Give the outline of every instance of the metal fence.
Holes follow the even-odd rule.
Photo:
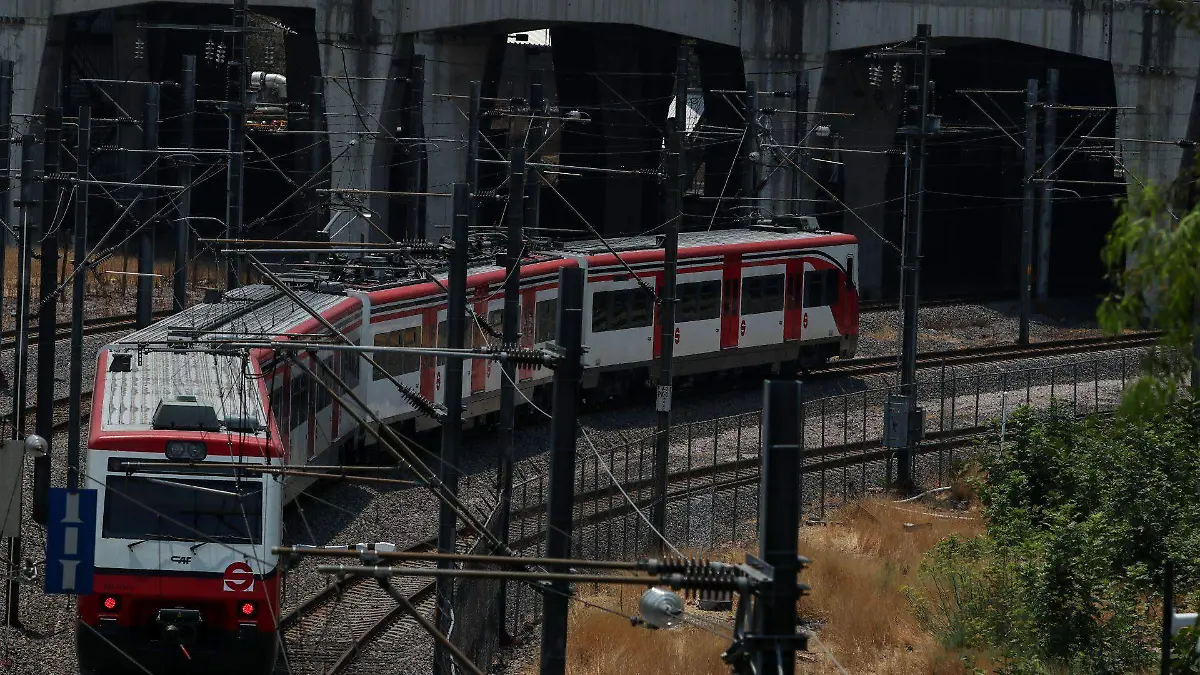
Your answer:
[[[925,437],[916,451],[914,477],[924,489],[949,485],[971,451],[971,440],[988,432],[989,425],[1020,405],[1047,408],[1051,402],[1070,406],[1080,415],[1112,410],[1118,403],[1131,374],[1141,371],[1139,353],[1128,350],[1082,360],[1057,359],[1056,363],[1015,370],[976,366],[922,370],[916,393],[926,411]],[[667,524],[662,536],[685,553],[740,549],[755,538],[758,509],[761,411],[676,425],[671,430]],[[893,474],[891,453],[882,447],[884,404],[896,386],[861,389],[804,401],[798,413],[802,427],[804,470],[798,483],[806,519],[823,520],[831,509],[885,485]],[[610,447],[596,448],[586,433],[578,445],[572,554],[578,558],[626,559],[659,550],[660,541],[648,524],[653,484],[654,433]],[[544,471],[517,485],[514,494],[513,547],[530,555],[542,553],[548,487]],[[541,611],[537,594],[528,587],[514,585],[509,588],[508,617],[511,635],[531,625]]]

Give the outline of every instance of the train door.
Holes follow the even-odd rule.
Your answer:
[[[726,349],[737,348],[739,343],[740,320],[741,274],[741,254],[730,254],[725,257],[722,282],[723,282],[722,296],[720,349]]]
[[[525,348],[532,348],[534,344],[535,334],[536,289],[530,288],[521,290],[521,301],[520,310],[521,318],[520,345]],[[533,378],[533,367],[522,364],[519,368],[519,382],[523,382]]]
[[[803,303],[803,284],[804,264],[802,258],[787,261],[785,281],[784,328],[784,340],[798,340],[802,338],[804,318]]]
[[[482,328],[476,324],[474,317],[478,317],[486,322],[488,314],[488,286],[485,284],[475,288],[473,308],[474,316],[468,316],[468,322],[470,338],[467,344],[476,348],[481,348],[487,345],[487,337]],[[470,386],[469,391],[472,396],[482,393],[485,389],[487,381],[487,363],[482,359],[472,359],[470,363]]]

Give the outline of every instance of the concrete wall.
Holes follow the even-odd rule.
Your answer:
[[[607,0],[399,0],[260,0],[254,5],[314,7],[325,90],[333,187],[388,188],[389,166],[397,140],[397,115],[406,85],[398,80],[413,51],[427,56],[424,134],[430,140],[426,183],[431,192],[443,192],[463,177],[465,120],[460,99],[440,98],[437,94],[465,94],[470,80],[482,78],[488,52],[484,35],[573,22],[627,24],[693,37],[740,50],[747,74],[764,90],[792,90],[796,72],[808,73],[811,83],[808,109],[827,99],[834,110],[842,101],[822,96],[822,88],[832,86],[824,71],[830,53],[910,40],[918,23],[931,23],[934,37],[1003,39],[1112,62],[1119,106],[1124,106],[1119,136],[1176,140],[1186,135],[1200,62],[1200,42],[1141,1],[993,0]],[[141,4],[115,0],[16,0],[16,9],[2,14],[24,17],[24,25],[0,25],[0,58],[16,59],[14,113],[34,113],[56,97],[58,65],[45,58],[52,16]],[[1179,168],[1181,149],[1162,145],[1151,152],[1124,148],[1121,158],[1136,183],[1171,180]],[[431,196],[426,203],[430,236],[449,224],[449,199]],[[765,196],[792,196],[787,171],[778,170],[764,192]],[[789,144],[794,116],[775,116],[770,131],[779,143]],[[393,200],[379,198],[366,201],[386,223]],[[347,237],[376,236],[359,220]],[[765,107],[791,108],[790,100],[763,101]],[[132,92],[121,96],[135,109],[138,95]],[[764,177],[776,167],[771,159],[761,168]],[[775,203],[775,212],[792,210],[790,203]],[[201,0],[201,4],[226,4],[228,0]],[[865,160],[854,159],[846,171]]]

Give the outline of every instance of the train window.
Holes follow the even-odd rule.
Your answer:
[[[535,343],[552,342],[555,338],[557,314],[557,298],[552,298],[535,303]]]
[[[315,369],[320,381],[316,383],[314,398],[315,403],[314,410],[318,411],[323,410],[331,405],[332,397],[329,386],[332,382],[332,378],[328,374],[332,369],[332,356],[321,360],[324,367],[319,367]]]
[[[376,352],[374,356],[376,362],[382,368],[383,372],[376,369],[373,375],[374,380],[386,379],[385,373],[395,376],[416,372],[420,370],[420,355],[402,353],[394,351]],[[394,347],[421,347],[421,326],[415,326],[382,334],[376,334],[374,342],[375,346]]]
[[[437,342],[437,346],[441,348],[448,348],[448,336],[447,321],[444,320],[438,323]],[[463,345],[471,345],[471,332],[473,329],[473,321],[468,318],[464,322],[464,336]],[[446,365],[446,357],[437,357],[436,362],[438,366]],[[411,346],[420,346],[418,343]]]
[[[353,352],[344,352],[340,355],[341,363],[341,376],[349,388],[355,388],[359,383],[361,368],[362,357],[359,353]]]
[[[107,494],[104,507],[102,536],[106,538],[149,540],[212,541],[228,543],[262,543],[263,501],[261,480],[207,480],[187,478],[157,479],[153,482],[145,477],[111,474],[106,477]]]
[[[488,318],[487,321],[490,327],[498,334],[503,335],[503,308],[491,310],[488,314]]]
[[[386,379],[388,374],[397,375],[400,370],[400,354],[393,352],[374,352],[373,357],[378,367],[373,369],[373,380]],[[384,347],[395,347],[400,345],[400,331],[393,331],[374,335],[374,345]]]
[[[783,310],[784,288],[784,276],[780,274],[761,276],[753,276],[744,278],[742,284],[742,300],[741,315],[748,315],[779,311]]]
[[[717,280],[686,283],[677,285],[677,295],[678,301],[676,315],[676,322],[685,322],[720,318],[721,281]]]
[[[804,307],[823,307],[833,305],[837,300],[839,291],[838,278],[838,271],[834,269],[805,271],[804,282]]]
[[[653,312],[652,299],[641,287],[637,288],[593,293],[592,318],[591,332],[600,332],[635,328],[650,327],[653,322]]]
[[[292,381],[291,404],[292,412],[290,424],[293,429],[302,426],[307,423],[309,415],[310,382],[307,374],[298,374],[293,377]]]
[[[646,327],[653,325],[654,309],[654,300],[652,295],[640,287],[631,290],[630,322],[637,327]]]

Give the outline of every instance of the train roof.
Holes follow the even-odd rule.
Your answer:
[[[132,346],[113,345],[102,353],[103,391],[99,408],[101,432],[148,431],[153,429],[154,416],[161,402],[194,398],[194,403],[211,406],[222,426],[237,429],[246,435],[261,435],[265,433],[267,422],[258,387],[259,379],[245,369],[251,366],[240,357],[212,353],[148,351],[140,353]],[[113,368],[113,360],[126,354],[130,355],[128,366]],[[258,431],[244,431],[252,428]]]
[[[286,332],[312,317],[309,313],[276,288],[265,285],[248,285],[224,293],[220,302],[194,305],[178,313],[119,339],[116,344],[131,343],[165,342],[171,329],[189,329],[200,334],[234,333],[248,337],[271,336]],[[322,313],[348,298],[343,295],[295,290],[296,295],[309,306]]]
[[[805,247],[853,242],[853,237],[845,234],[819,230],[814,232],[786,229],[769,230],[763,229],[729,229],[708,231],[684,232],[679,233],[679,249],[742,245],[768,249],[784,243],[797,243]],[[607,245],[602,240],[590,240],[571,242],[564,246],[565,252],[586,255],[600,255],[617,252],[657,249],[663,248],[654,234],[642,236],[618,237],[606,239]]]

